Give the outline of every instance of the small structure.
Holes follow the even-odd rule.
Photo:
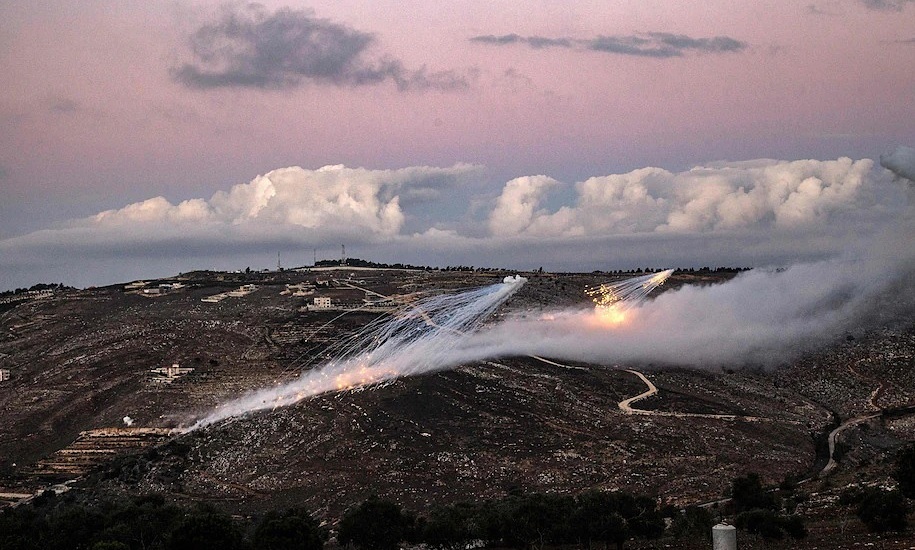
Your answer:
[[[10,379],[10,370],[8,369],[0,369],[0,382],[2,382],[6,381]]]
[[[295,297],[301,297],[313,295],[315,290],[314,284],[306,283],[300,283],[296,284],[287,284],[285,290],[280,294],[287,295],[291,295]]]
[[[217,303],[229,297],[243,297],[259,289],[255,284],[247,284],[241,286],[237,289],[201,298],[201,302]]]
[[[733,525],[722,523],[712,527],[712,534],[713,550],[737,550],[736,529]]]
[[[314,297],[312,309],[319,310],[324,310],[332,308],[332,302],[330,297]]]
[[[227,295],[231,297],[242,297],[255,291],[259,288],[253,284],[247,284],[242,286],[235,290],[227,292]]]
[[[150,372],[154,375],[153,380],[154,382],[170,383],[179,378],[189,373],[194,371],[194,368],[181,367],[177,362],[168,367],[163,367],[152,369]]]

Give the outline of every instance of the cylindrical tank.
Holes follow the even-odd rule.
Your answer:
[[[712,534],[713,550],[737,550],[736,528],[734,526],[726,524],[718,524],[712,527]]]

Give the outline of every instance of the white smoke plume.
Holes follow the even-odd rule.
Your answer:
[[[302,374],[298,380],[279,387],[265,389],[224,405],[196,423],[191,430],[240,414],[288,405],[318,394],[372,386],[392,379],[456,367],[471,362],[507,356],[533,355],[613,366],[619,365],[716,367],[721,366],[774,365],[835,340],[851,331],[894,320],[911,321],[915,304],[915,230],[911,203],[905,213],[886,221],[885,230],[874,237],[850,244],[844,255],[829,260],[797,264],[781,269],[754,269],[720,285],[684,286],[633,307],[621,308],[622,316],[602,314],[601,308],[557,311],[535,318],[526,315],[506,320],[479,332],[472,329],[519,288],[523,280],[508,279],[502,284],[444,299],[439,297],[368,331],[335,360]],[[522,181],[518,186],[521,195],[536,195],[543,182]]]
[[[915,189],[908,188],[908,209],[886,220],[883,230],[874,236],[850,242],[842,255],[828,260],[795,264],[781,269],[753,269],[723,284],[708,286],[682,286],[628,311],[623,323],[606,323],[592,310],[554,312],[543,319],[520,318],[506,321],[489,331],[475,335],[460,352],[468,359],[529,354],[609,365],[626,364],[713,367],[717,366],[776,365],[841,337],[848,332],[892,322],[911,323],[915,310],[915,225],[912,197]],[[890,163],[901,171],[914,166],[907,151],[897,152]]]
[[[506,278],[500,283],[477,289],[429,298],[408,307],[381,323],[368,326],[351,342],[345,343],[335,358],[323,365],[304,372],[295,381],[270,388],[266,388],[220,406],[192,426],[192,430],[232,417],[256,411],[287,406],[308,398],[325,393],[352,390],[380,384],[399,378],[453,367],[459,365],[462,355],[454,352],[479,326],[485,319],[520,288],[527,279],[515,276]]]

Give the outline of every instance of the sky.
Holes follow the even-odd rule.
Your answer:
[[[0,291],[45,281],[84,286],[163,276],[200,268],[234,269],[275,267],[278,251],[287,267],[338,256],[343,243],[349,255],[376,261],[582,271],[649,267],[722,265],[769,266],[824,259],[844,253],[850,241],[878,233],[906,214],[906,174],[915,140],[915,0],[838,0],[687,3],[669,0],[496,3],[476,1],[173,2],[150,0],[33,2],[6,0],[0,11]]]

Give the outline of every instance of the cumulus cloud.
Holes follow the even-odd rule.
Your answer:
[[[517,34],[495,35],[482,35],[469,38],[471,42],[500,46],[519,44],[526,45],[534,49],[560,48],[599,52],[641,57],[664,58],[681,57],[689,53],[703,54],[740,52],[748,47],[747,43],[727,36],[719,36],[708,38],[696,38],[681,34],[657,32],[629,35],[602,35],[589,39],[575,39],[563,37],[523,36]]]
[[[400,89],[431,89],[450,90],[468,87],[467,77],[451,71],[408,70],[399,60],[386,56],[371,59],[369,51],[376,41],[374,35],[325,19],[315,17],[311,12],[284,8],[271,13],[257,3],[244,6],[225,6],[220,20],[201,26],[188,40],[194,60],[172,69],[172,78],[188,87],[206,89],[229,87],[275,89],[295,87],[306,81],[339,86],[359,86],[391,81]]]
[[[476,172],[478,168],[472,165],[460,164],[449,168],[413,167],[395,170],[372,170],[334,165],[312,170],[295,167],[274,170],[247,183],[235,185],[228,192],[218,191],[209,200],[193,199],[174,204],[160,196],[115,210],[104,211],[84,221],[87,225],[103,227],[132,226],[137,223],[190,225],[211,224],[242,226],[294,226],[328,234],[372,236],[390,236],[399,233],[405,218],[400,202],[400,192],[429,195],[440,187],[449,185]]]
[[[645,168],[626,173],[591,178],[576,185],[577,203],[551,213],[539,208],[540,193],[519,193],[518,185],[511,182],[504,189],[490,218],[493,234],[566,236],[647,233],[702,233],[754,229],[794,230],[826,224],[848,215],[880,216],[890,207],[887,200],[879,195],[879,175],[875,174],[872,161],[842,158],[832,161],[803,160],[795,161],[777,161],[769,160],[711,164],[676,173],[659,168]],[[507,220],[506,212],[531,213]]]
[[[898,176],[909,180],[910,182],[915,183],[915,149],[903,146],[899,146],[892,153],[881,155],[880,160],[881,165],[891,171]]]
[[[277,251],[282,251],[285,265],[309,264],[313,248],[337,251],[341,242],[354,257],[422,265],[468,265],[565,271],[584,271],[644,267],[761,266],[831,258],[865,235],[874,235],[900,218],[907,200],[890,169],[902,174],[912,167],[911,150],[902,148],[882,159],[886,171],[870,160],[786,161],[762,160],[708,164],[678,173],[654,167],[590,178],[571,186],[544,175],[516,177],[492,192],[481,186],[486,179],[480,166],[458,164],[449,168],[418,166],[390,171],[330,166],[318,169],[280,168],[207,197],[174,202],[159,196],[25,235],[0,239],[0,283],[16,288],[45,280],[83,285],[115,282],[203,268],[228,269],[275,265]],[[475,197],[489,197],[487,210],[474,209]]]
[[[502,193],[498,199],[489,220],[489,226],[492,234],[500,236],[517,234],[530,227],[535,216],[539,218],[545,215],[543,211],[535,212],[544,194],[549,188],[559,184],[557,180],[543,175],[519,177],[507,182]]]

